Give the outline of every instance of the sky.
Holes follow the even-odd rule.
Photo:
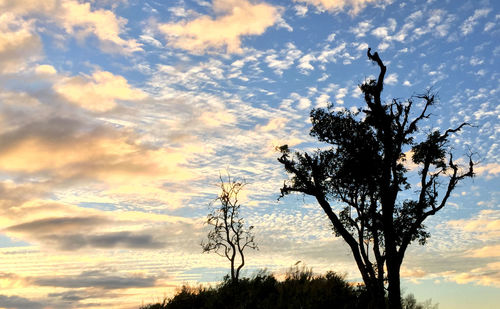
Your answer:
[[[402,268],[402,289],[422,300],[431,298],[441,309],[462,308],[493,309],[500,301],[500,92],[500,5],[499,1],[295,0],[147,0],[0,0],[0,308],[134,308],[171,296],[179,285],[218,282],[228,271],[228,262],[216,255],[202,254],[200,243],[208,231],[204,223],[210,202],[217,196],[219,176],[227,173],[248,183],[242,193],[242,215],[254,228],[260,250],[247,252],[246,276],[264,268],[278,274],[300,261],[318,273],[334,270],[355,283],[361,279],[346,245],[334,236],[325,215],[314,201],[304,196],[289,196],[278,201],[281,184],[288,177],[278,161],[275,146],[286,144],[297,150],[312,150],[319,146],[310,135],[309,110],[332,103],[335,109],[362,110],[363,100],[357,85],[378,74],[378,68],[365,57],[368,46],[377,51],[388,68],[382,99],[407,98],[431,87],[440,98],[422,127],[422,134],[468,122],[472,124],[449,140],[457,162],[463,161],[471,150],[478,162],[475,179],[462,182],[455,190],[446,208],[426,222],[432,236],[425,246],[411,245]]]

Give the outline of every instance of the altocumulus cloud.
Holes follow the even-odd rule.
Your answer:
[[[327,10],[331,12],[336,12],[341,11],[348,7],[350,8],[349,12],[353,15],[358,13],[365,8],[368,3],[382,3],[382,4],[392,2],[389,0],[295,0],[295,2],[302,2],[316,6],[320,9]]]

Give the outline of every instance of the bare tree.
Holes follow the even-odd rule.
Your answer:
[[[403,101],[395,99],[385,104],[381,99],[386,68],[378,54],[368,49],[367,57],[379,66],[380,72],[377,80],[368,80],[360,86],[365,102],[364,117],[348,111],[336,112],[332,109],[312,109],[311,114],[312,128],[310,134],[330,146],[311,153],[291,152],[286,145],[280,147],[281,155],[279,160],[291,177],[281,189],[282,196],[292,193],[301,193],[314,197],[331,222],[336,235],[342,237],[349,246],[367,289],[373,299],[372,308],[385,308],[386,286],[388,291],[389,309],[401,309],[400,270],[407,248],[414,240],[424,245],[429,235],[423,222],[444,208],[452,192],[460,181],[474,176],[473,168],[475,164],[469,155],[469,164],[461,169],[454,160],[448,142],[449,137],[469,124],[464,123],[443,133],[438,130],[431,131],[426,138],[417,140],[421,121],[430,117],[428,109],[435,104],[436,98],[430,91]],[[404,164],[406,153],[413,153],[411,160],[418,166],[419,184],[413,187],[407,180],[407,170]],[[415,99],[421,101],[423,108],[416,113],[412,113]]]
[[[231,271],[231,282],[237,282],[241,271],[245,264],[244,250],[247,248],[254,249],[258,249],[252,233],[253,226],[245,228],[243,218],[240,218],[240,207],[238,195],[247,183],[244,182],[234,181],[228,173],[228,179],[226,183],[220,175],[220,187],[221,191],[218,197],[210,203],[211,210],[207,217],[206,223],[211,227],[206,240],[202,241],[201,245],[204,252],[214,252],[219,255],[226,258],[230,261]]]

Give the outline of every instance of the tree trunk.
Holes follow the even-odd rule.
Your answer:
[[[236,281],[235,274],[234,257],[234,255],[233,258],[231,260],[231,282],[234,283]]]
[[[389,309],[402,309],[401,300],[400,277],[400,268],[401,262],[392,260],[391,262],[387,262],[388,286]]]
[[[367,291],[371,299],[370,301],[369,308],[378,309],[386,309],[385,294],[384,288],[383,284],[382,287],[377,281],[373,281],[375,282],[372,282],[370,287],[368,290],[368,284],[367,287],[368,291]]]

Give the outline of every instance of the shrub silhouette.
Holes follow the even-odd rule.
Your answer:
[[[161,303],[148,305],[140,309],[185,309],[190,308],[210,309],[214,308],[221,309],[229,308],[234,309],[266,308],[309,309],[315,308],[344,309],[366,308],[366,293],[362,287],[355,287],[345,280],[344,276],[330,271],[324,275],[314,275],[311,269],[294,267],[288,271],[283,281],[278,281],[274,275],[261,271],[251,278],[243,278],[236,282],[232,281],[228,277],[214,288],[183,286],[175,296]]]

